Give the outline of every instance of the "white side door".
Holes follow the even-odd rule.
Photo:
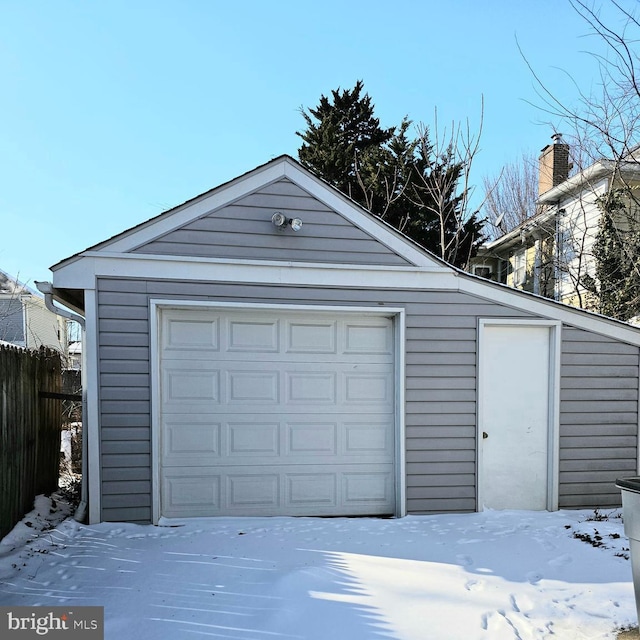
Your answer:
[[[513,321],[493,321],[485,320],[480,322],[479,333],[478,436],[478,508],[540,510],[557,508],[557,424],[558,420],[559,338],[560,329],[557,323]]]

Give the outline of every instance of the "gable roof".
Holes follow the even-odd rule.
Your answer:
[[[55,277],[54,288],[60,302],[73,301],[78,309],[82,308],[82,298],[75,299],[84,290],[95,288],[95,278],[105,276],[136,278],[211,279],[260,284],[285,284],[295,286],[337,286],[344,287],[458,291],[509,307],[547,318],[560,320],[566,324],[640,346],[640,330],[625,323],[477,277],[444,262],[310,172],[291,157],[283,155],[153,218],[51,266]],[[157,238],[202,217],[209,215],[251,193],[285,177],[375,239],[406,259],[406,265],[328,264],[306,263],[274,260],[202,258],[193,256],[151,255],[136,253],[136,249]]]
[[[376,216],[308,170],[290,156],[282,155],[234,179],[195,197],[148,220],[52,265],[51,270],[55,271],[72,261],[92,252],[129,253],[166,234],[227,206],[244,197],[281,179],[286,178],[338,213],[348,221],[368,234],[413,265],[437,269],[450,269],[449,265]]]

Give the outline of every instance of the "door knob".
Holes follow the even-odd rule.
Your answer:
[[[488,438],[488,433],[484,431],[483,432],[482,436],[484,440]]]

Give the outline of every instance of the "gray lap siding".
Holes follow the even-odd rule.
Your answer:
[[[524,318],[532,315],[459,292],[369,290],[253,285],[207,282],[145,281],[101,277],[98,282],[102,505],[102,519],[148,522],[151,518],[150,383],[149,300],[153,298],[226,302],[372,306],[377,311],[384,305],[406,308],[405,383],[407,509],[410,514],[476,510],[476,363],[478,318],[499,317]],[[565,327],[563,331],[560,449],[560,506],[605,506],[619,502],[619,494],[612,483],[617,473],[634,472],[637,447],[638,348]],[[526,363],[514,365],[524,376]]]
[[[320,263],[349,264],[408,265],[408,261],[386,247],[377,239],[353,225],[342,216],[285,178],[243,197],[231,204],[211,212],[136,249],[137,253],[225,258],[270,259]],[[303,228],[295,233],[284,233],[274,228],[271,218],[276,209],[288,217],[300,217],[303,221]],[[247,233],[249,227],[253,232]]]
[[[617,477],[637,474],[638,400],[638,378],[639,356],[637,347],[615,341],[578,329],[565,327],[563,331],[561,370],[560,483],[561,494],[560,507],[606,507],[620,505],[620,493],[614,484]]]

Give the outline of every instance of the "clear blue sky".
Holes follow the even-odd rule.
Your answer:
[[[484,131],[472,178],[480,193],[484,175],[496,175],[504,163],[515,160],[523,151],[536,153],[551,140],[547,117],[528,102],[538,102],[533,79],[517,49],[516,38],[532,66],[562,97],[572,101],[577,94],[565,71],[587,92],[596,68],[586,52],[598,45],[566,0],[431,0],[291,2],[191,0],[0,0],[0,268],[26,282],[51,279],[49,266],[282,154],[296,156],[300,140],[294,133],[305,125],[298,109],[316,105],[319,97],[337,87],[350,88],[362,78],[384,126],[396,125],[406,114],[416,123],[432,124],[436,106],[441,124],[469,118],[473,129],[479,124],[481,97],[485,95]]]

